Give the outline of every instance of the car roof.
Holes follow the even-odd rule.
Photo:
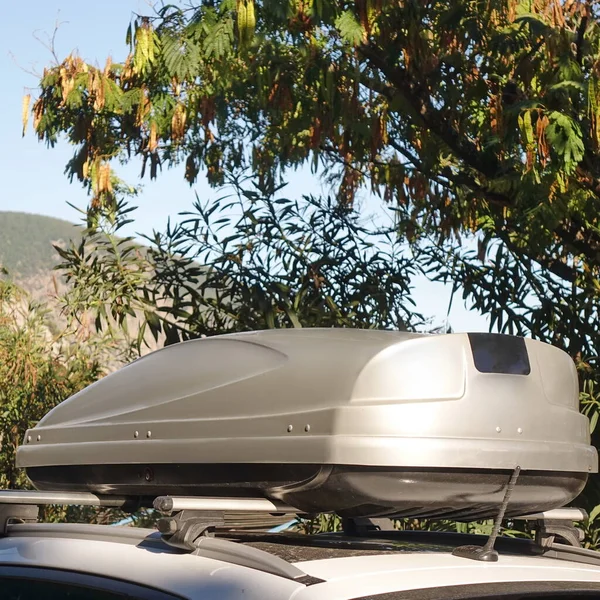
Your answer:
[[[600,591],[600,564],[595,553],[588,551],[590,559],[597,564],[583,564],[574,561],[543,556],[540,547],[531,539],[499,538],[496,545],[501,557],[497,563],[480,562],[452,555],[452,549],[464,544],[483,545],[488,537],[480,535],[425,531],[376,531],[359,537],[353,537],[342,533],[307,536],[300,534],[240,534],[235,539],[293,561],[301,570],[324,582],[296,592],[295,599],[326,598],[336,599],[369,598],[382,594],[391,599],[390,593],[417,590],[435,589],[431,598],[438,598],[440,585],[449,590],[455,587],[465,590],[465,586],[491,586],[513,582],[541,584],[545,582],[569,582],[569,589],[583,582],[595,583],[596,591]]]
[[[131,582],[186,598],[263,599],[288,598],[304,586],[299,583],[255,569],[182,551],[162,543],[154,531],[97,525],[69,525],[28,524],[11,526],[8,536],[0,538],[0,566],[41,568],[67,570]]]
[[[327,598],[353,598],[416,589],[514,582],[593,582],[600,585],[600,569],[592,565],[583,565],[541,557],[503,556],[498,563],[486,563],[460,558],[447,553],[405,553],[400,556],[394,555],[365,556],[318,560],[297,564],[302,570],[315,577],[323,579],[327,582],[318,587],[327,588]],[[310,598],[312,590],[306,589],[298,593],[297,598]],[[353,595],[347,595],[350,589]]]
[[[393,592],[471,585],[489,585],[511,582],[589,582],[600,586],[600,566],[534,555],[532,544],[526,540],[500,540],[501,554],[498,563],[486,563],[453,556],[450,551],[453,543],[468,539],[477,542],[479,537],[429,532],[402,532],[360,540],[341,535],[306,536],[283,534],[227,534],[235,543],[264,550],[287,559],[313,579],[309,585],[252,568],[177,549],[164,543],[157,532],[147,529],[96,525],[21,524],[9,526],[8,536],[0,539],[0,565],[27,566],[72,570],[129,581],[188,598],[292,598],[301,600],[365,598]]]

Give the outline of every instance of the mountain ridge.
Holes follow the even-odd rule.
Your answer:
[[[46,280],[53,277],[53,268],[60,262],[60,258],[53,245],[68,245],[71,240],[77,241],[81,235],[81,228],[68,221],[39,214],[16,211],[0,211],[0,266],[7,270],[11,279],[21,284],[30,292],[35,290],[28,289],[33,285],[32,279],[42,277]]]

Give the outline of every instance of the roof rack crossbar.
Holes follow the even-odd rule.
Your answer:
[[[154,500],[153,507],[164,516],[156,522],[165,542],[173,546],[182,548],[190,551],[197,547],[197,540],[212,534],[216,528],[224,525],[224,513],[233,511],[250,512],[259,512],[277,514],[298,513],[297,509],[262,498],[219,498],[159,496]]]
[[[265,499],[255,498],[215,498],[162,496],[155,499],[154,508],[165,516],[158,520],[157,526],[164,542],[172,546],[186,550],[194,554],[256,569],[289,579],[307,586],[323,581],[308,575],[295,566],[279,557],[255,548],[242,545],[228,540],[218,539],[212,536],[216,528],[224,524],[223,511],[237,511],[283,513],[297,513],[297,509]]]
[[[296,514],[301,513],[298,509],[282,503],[262,498],[241,498],[195,497],[160,496],[153,501],[154,508],[163,513],[169,513],[184,510],[234,512],[260,512],[274,514]],[[51,492],[32,490],[0,490],[0,505],[72,505],[120,508],[138,501],[138,497],[105,495],[83,492]]]
[[[54,505],[70,505],[95,506],[121,508],[132,502],[132,498],[124,496],[111,496],[97,495],[92,493],[82,492],[53,492],[22,490],[0,490],[0,505]]]
[[[566,521],[582,521],[588,518],[588,515],[586,511],[582,509],[574,507],[565,507],[547,511],[514,517],[511,518],[514,520],[535,520],[535,521],[548,519]]]
[[[274,514],[296,514],[300,512],[298,509],[279,502],[274,502],[265,498],[229,498],[207,497],[190,497],[160,496],[155,499],[153,504],[155,509],[162,513],[170,513],[184,510],[203,511],[214,511],[229,512],[233,511],[246,512],[262,512]]]

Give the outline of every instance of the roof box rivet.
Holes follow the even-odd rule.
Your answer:
[[[500,426],[497,426],[496,428],[496,432],[499,433],[501,433],[502,430]]]
[[[522,434],[523,432],[523,430],[520,426],[517,430],[518,435],[519,434]]]
[[[135,431],[133,435],[134,438],[138,438],[139,436],[139,432],[137,431]]]
[[[290,425],[288,425],[287,430],[287,432],[291,432],[293,431],[293,427],[290,423]]]
[[[307,432],[310,432],[311,426],[310,428],[310,424],[307,424],[304,429],[306,433]]]
[[[38,443],[40,440],[41,442],[42,437],[41,439],[41,435],[38,435],[37,438]]]
[[[152,437],[152,433],[149,429],[146,434],[147,439],[148,438],[151,438]]]

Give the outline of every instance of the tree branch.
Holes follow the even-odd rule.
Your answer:
[[[390,84],[389,86],[370,78],[363,78],[361,82],[367,87],[391,99],[397,94],[401,95],[416,114],[424,126],[443,141],[466,166],[491,179],[497,175],[497,158],[494,157],[496,164],[487,163],[482,158],[482,153],[443,118],[441,111],[433,107],[427,94],[423,92],[423,86],[418,86],[404,69],[390,64],[385,60],[382,50],[371,45],[360,46],[360,52],[374,69],[382,73]],[[572,220],[565,220],[555,228],[554,232],[563,244],[571,248],[573,252],[583,255],[592,264],[600,264],[600,237],[582,224]],[[514,207],[514,197],[490,191],[464,170],[458,173],[449,168],[444,168],[440,174],[453,184],[464,186],[496,206],[503,207]],[[568,281],[573,281],[576,274],[564,263],[546,261],[545,267],[558,276]],[[390,140],[390,145],[400,152],[428,177],[433,178],[431,173],[423,171],[422,164],[412,156],[407,156],[406,152],[395,140]],[[586,178],[582,178],[590,191],[600,198],[600,183],[588,173]],[[584,35],[587,24],[582,22],[579,29],[579,40]]]
[[[496,172],[496,165],[488,165],[482,159],[482,153],[443,118],[440,110],[433,107],[427,94],[423,93],[423,86],[415,83],[404,69],[390,65],[381,55],[381,49],[371,45],[363,45],[358,49],[361,53],[374,68],[382,73],[393,86],[395,92],[403,96],[404,98],[419,116],[426,128],[436,135],[462,160],[470,167],[490,178]]]
[[[576,40],[576,60],[578,64],[582,65],[583,50],[583,46],[584,38],[587,28],[589,20],[589,16],[591,11],[590,3],[589,0],[586,4],[585,14],[582,17],[577,31]]]

